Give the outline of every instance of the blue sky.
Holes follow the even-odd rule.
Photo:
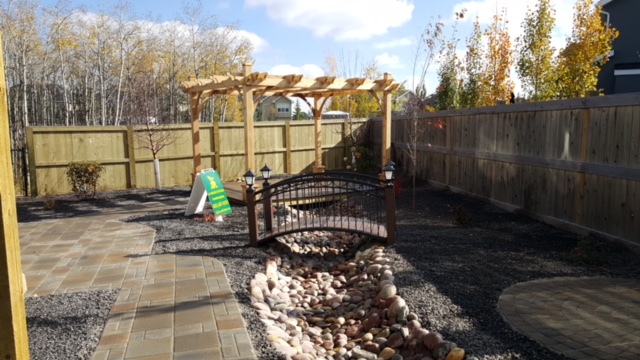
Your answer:
[[[221,23],[237,23],[239,28],[247,32],[254,45],[255,71],[266,71],[273,74],[301,73],[307,76],[323,76],[324,61],[328,53],[332,53],[339,59],[342,54],[353,61],[357,56],[361,65],[375,60],[380,72],[390,72],[398,82],[407,80],[410,87],[413,76],[413,68],[418,38],[428,23],[439,16],[447,23],[447,30],[451,29],[454,13],[463,8],[467,8],[467,17],[458,25],[459,51],[464,53],[464,40],[470,32],[472,19],[478,16],[482,25],[486,25],[494,14],[502,8],[506,8],[513,43],[520,32],[520,26],[528,5],[534,7],[536,0],[485,0],[463,1],[442,0],[438,1],[424,0],[289,0],[202,0],[203,13],[215,14]],[[139,18],[149,15],[156,21],[162,22],[179,19],[183,2],[175,0],[130,0]],[[552,0],[556,13],[556,30],[554,34],[554,45],[562,47],[571,30],[573,0]],[[89,11],[99,12],[104,2],[85,0],[72,0],[72,5],[82,5]],[[436,87],[436,63],[427,77],[427,89],[430,94]],[[45,5],[54,1],[44,0]]]

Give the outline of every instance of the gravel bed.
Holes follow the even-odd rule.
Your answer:
[[[624,246],[599,246],[596,255],[600,265],[589,265],[574,260],[572,250],[585,242],[582,238],[519,215],[508,213],[485,203],[443,190],[423,186],[417,190],[417,209],[411,209],[411,191],[405,191],[397,201],[398,243],[385,250],[393,264],[396,286],[412,311],[418,314],[425,328],[441,332],[446,340],[454,341],[470,353],[482,359],[565,359],[512,330],[497,311],[497,300],[502,291],[513,284],[528,280],[560,276],[607,276],[640,279],[640,256],[635,248],[630,250]],[[184,209],[150,213],[126,220],[147,225],[157,230],[153,253],[188,253],[215,257],[223,263],[229,280],[238,300],[259,359],[283,359],[266,340],[264,326],[250,307],[250,296],[246,286],[255,273],[263,270],[267,255],[264,247],[252,248],[248,246],[247,216],[245,207],[233,206],[233,214],[223,222],[211,223],[196,221],[200,216],[184,217]],[[188,196],[188,190],[166,190],[163,196]]]
[[[99,340],[111,309],[118,295],[118,290],[101,290],[26,298],[26,305],[30,358],[34,360],[91,359]]]

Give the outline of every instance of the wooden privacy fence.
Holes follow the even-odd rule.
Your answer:
[[[28,127],[27,133],[31,195],[62,194],[71,192],[65,173],[68,162],[76,161],[96,161],[104,165],[106,169],[100,179],[98,190],[119,190],[133,188],[155,188],[152,154],[149,150],[138,147],[135,132],[144,131],[143,127],[121,126],[106,127]],[[310,172],[314,162],[314,121],[292,121],[262,122],[255,123],[255,152],[258,165],[266,163],[273,169],[273,174]],[[224,181],[239,179],[246,171],[244,153],[244,129],[242,123],[202,123],[200,127],[200,140],[203,168],[216,168]],[[177,140],[160,151],[162,185],[167,187],[190,185],[192,180],[193,164],[193,155],[190,125],[169,125],[167,129],[175,133]],[[345,169],[344,159],[350,151],[352,132],[361,137],[367,124],[367,120],[352,120],[351,125],[345,120],[322,120],[323,164],[329,169]]]
[[[417,176],[457,191],[483,198],[509,210],[519,210],[540,220],[583,233],[594,231],[630,241],[640,243],[640,93],[537,103],[528,103],[482,108],[447,111],[422,115],[418,121],[417,143]],[[408,171],[412,165],[407,149],[411,148],[411,117],[396,117],[392,123],[392,144],[396,162]],[[372,125],[371,141],[380,143],[381,122],[375,118]]]

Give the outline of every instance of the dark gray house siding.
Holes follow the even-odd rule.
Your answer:
[[[635,92],[640,92],[640,0],[611,0],[609,1],[602,1],[603,7],[603,21],[607,21],[607,13],[608,15],[610,24],[619,31],[619,37],[613,42],[613,55],[606,64],[602,67],[599,77],[598,88],[603,90],[605,94],[613,94]]]

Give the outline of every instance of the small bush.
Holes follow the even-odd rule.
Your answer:
[[[451,210],[453,222],[457,225],[462,226],[466,226],[470,224],[472,220],[471,216],[470,216],[462,206],[456,206]]]
[[[66,172],[67,177],[74,193],[79,198],[85,199],[89,197],[95,197],[98,181],[101,175],[104,170],[104,166],[96,162],[86,161],[84,162],[72,162],[68,164]]]
[[[357,172],[367,174],[373,174],[377,173],[380,169],[374,158],[373,152],[365,147],[361,146],[356,148],[352,148],[352,152],[354,152],[355,160],[355,164]]]
[[[43,205],[45,209],[46,210],[51,211],[55,211],[57,207],[57,203],[55,198],[49,193],[47,185],[46,184],[44,188]]]
[[[591,234],[579,240],[576,246],[570,253],[570,259],[575,262],[592,266],[600,266],[606,263],[605,258],[606,260],[608,254],[617,253],[624,253],[630,251],[630,248],[624,243],[620,241],[610,240],[594,234]]]
[[[570,257],[572,261],[578,263],[591,266],[599,266],[603,264],[600,256],[603,250],[601,246],[602,242],[602,239],[590,235],[579,240],[575,248],[571,249]]]
[[[45,209],[51,211],[55,211],[57,207],[57,203],[55,198],[49,195],[44,196],[44,200],[43,205]]]

